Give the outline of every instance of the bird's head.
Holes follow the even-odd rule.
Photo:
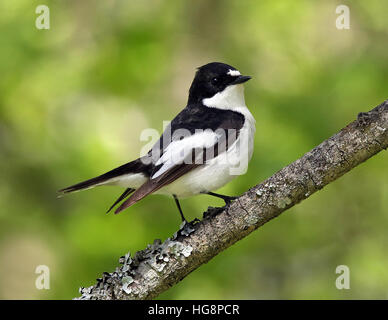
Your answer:
[[[204,99],[209,99],[214,97],[218,94],[224,93],[226,89],[230,90],[252,78],[248,76],[241,75],[239,71],[230,65],[218,62],[212,62],[198,68],[196,74],[189,91],[189,95],[188,104],[203,103]]]

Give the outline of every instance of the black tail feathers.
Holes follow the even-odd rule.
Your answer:
[[[128,196],[136,190],[132,188],[127,188],[124,192],[124,193],[120,195],[120,196],[112,205],[108,210],[106,213],[109,213],[119,202],[123,200]]]
[[[109,183],[109,181],[122,175],[133,173],[143,173],[149,176],[150,166],[143,163],[141,159],[138,159],[126,164],[125,164],[110,171],[101,175],[87,180],[70,186],[62,189],[57,192],[64,194],[70,193],[91,188],[105,183]]]

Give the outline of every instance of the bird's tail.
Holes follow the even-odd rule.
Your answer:
[[[57,191],[62,195],[92,188],[97,186],[109,184],[113,183],[117,180],[123,175],[132,174],[142,173],[145,175],[147,175],[149,167],[148,165],[143,163],[142,159],[138,159],[121,166],[101,175],[81,182],[62,189]]]
[[[106,213],[108,213],[121,201],[127,197],[137,189],[131,188],[127,188],[120,196],[111,206]]]

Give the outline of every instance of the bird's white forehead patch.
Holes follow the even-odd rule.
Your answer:
[[[227,73],[228,75],[233,76],[238,76],[242,74],[237,70],[233,70],[229,69],[229,71]]]

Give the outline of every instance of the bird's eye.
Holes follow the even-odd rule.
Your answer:
[[[218,84],[219,80],[217,77],[216,77],[214,77],[211,81],[213,82],[211,83],[215,85]]]

